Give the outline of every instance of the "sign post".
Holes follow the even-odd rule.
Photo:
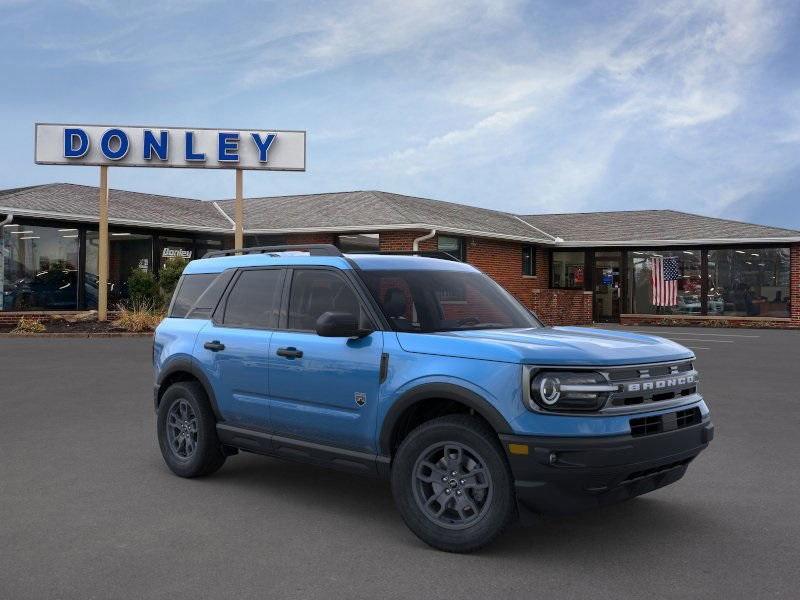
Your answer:
[[[107,321],[108,276],[109,268],[109,237],[108,216],[109,202],[108,179],[108,166],[100,166],[99,199],[99,220],[98,224],[99,232],[98,273],[98,321]]]
[[[108,305],[109,245],[109,205],[108,166],[134,167],[235,169],[235,214],[234,237],[235,249],[243,249],[244,240],[243,170],[285,171],[306,171],[306,133],[302,131],[254,130],[87,125],[36,123],[35,128],[35,164],[94,166],[100,166],[98,286],[98,320],[107,320]]]
[[[244,246],[243,240],[244,218],[243,195],[243,171],[240,169],[236,169],[236,183],[235,188],[236,192],[235,201],[235,243],[234,248],[238,250],[242,249]]]

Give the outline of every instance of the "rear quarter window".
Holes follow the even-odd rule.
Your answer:
[[[192,307],[198,299],[208,288],[214,280],[218,278],[218,273],[210,274],[195,274],[183,275],[178,283],[168,315],[168,317],[177,318],[185,318]]]

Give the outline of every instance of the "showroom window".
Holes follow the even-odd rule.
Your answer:
[[[2,227],[2,245],[0,255],[0,292],[2,299],[0,306],[3,310],[77,310],[78,295],[79,231],[73,228],[46,227],[20,224],[9,224]]]
[[[522,274],[525,276],[536,276],[536,247],[531,245],[522,246]]]
[[[137,270],[153,272],[153,239],[151,235],[128,231],[111,230],[109,234],[109,250],[108,303],[111,308],[129,298],[128,280],[133,272]],[[98,288],[99,233],[95,230],[88,230],[85,235],[86,243],[84,270],[84,294],[86,307],[92,309],[97,308]]]
[[[356,234],[341,235],[337,236],[337,247],[344,253],[376,253],[380,251],[380,243],[379,234],[375,233],[362,233]]]
[[[702,315],[702,251],[698,249],[684,250],[636,250],[629,253],[629,293],[631,300],[631,312],[635,314],[671,314]]]
[[[231,247],[227,244],[228,240],[209,238],[196,238],[196,258],[203,258],[207,252],[222,250]]]
[[[786,318],[790,317],[789,299],[790,295],[790,248],[718,248],[708,250],[708,315]]]
[[[194,238],[174,237],[164,236],[159,238],[160,246],[160,267],[164,267],[167,262],[171,259],[178,258],[189,262],[195,258],[194,245]]]
[[[288,242],[286,236],[266,234],[246,234],[244,237],[244,247],[257,247],[281,245],[286,245]]]
[[[555,251],[552,253],[551,284],[552,288],[561,289],[584,289],[585,281],[585,252],[581,251]]]

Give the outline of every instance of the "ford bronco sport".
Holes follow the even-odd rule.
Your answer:
[[[467,552],[489,544],[518,514],[519,504],[538,513],[565,513],[624,500],[677,481],[714,436],[708,408],[699,393],[693,353],[672,341],[633,333],[574,327],[544,327],[532,313],[486,275],[461,262],[430,257],[342,253],[332,245],[269,247],[211,253],[187,265],[166,318],[157,329],[154,342],[155,390],[158,440],[166,465],[180,477],[210,475],[241,450],[389,478],[401,517],[420,539],[441,550]]]

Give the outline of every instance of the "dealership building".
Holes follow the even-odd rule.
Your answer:
[[[595,322],[690,324],[800,328],[800,232],[666,210],[524,215],[378,191],[359,191],[245,199],[245,245],[332,243],[344,251],[442,251],[487,273],[549,324],[587,324]],[[11,322],[24,313],[42,316],[95,308],[98,296],[98,187],[56,183],[0,191],[0,222],[6,221],[0,234],[0,322]],[[234,200],[208,201],[111,189],[109,201],[110,244],[109,305],[126,299],[128,278],[135,268],[157,273],[169,257],[197,258],[209,251],[234,247]],[[445,301],[458,302],[458,289]]]

